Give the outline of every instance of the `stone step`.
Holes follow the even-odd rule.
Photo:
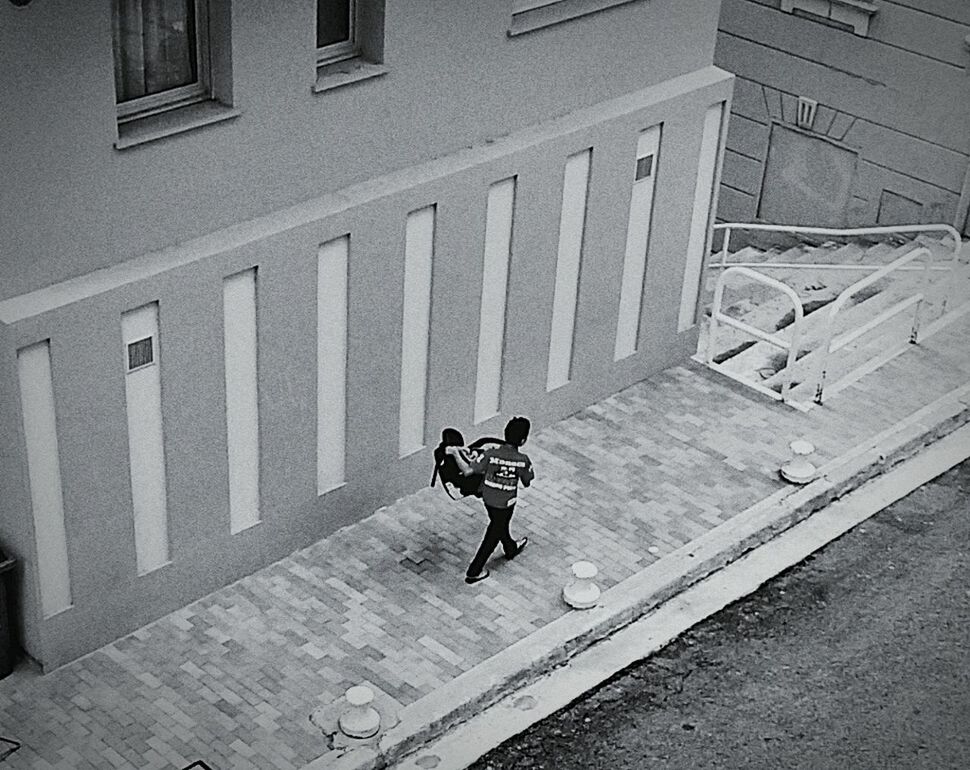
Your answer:
[[[897,250],[883,243],[867,248],[855,242],[840,245],[832,242],[816,247],[803,245],[782,251],[772,250],[764,252],[748,247],[732,256],[731,262],[757,262],[765,265],[790,263],[810,265],[814,263],[855,265],[862,263],[885,264],[898,256]],[[762,271],[767,275],[790,285],[797,291],[811,291],[825,288],[819,284],[831,284],[839,287],[839,291],[862,275],[858,270],[848,269],[844,272],[836,269],[822,268],[814,272],[809,268],[769,268]],[[756,304],[761,295],[768,297],[778,295],[775,290],[747,277],[737,276],[726,286],[724,307],[729,307],[734,300],[748,299]],[[714,268],[708,277],[706,298],[709,302],[713,297],[713,289],[722,268]]]

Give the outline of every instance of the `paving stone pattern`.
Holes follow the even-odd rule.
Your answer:
[[[819,464],[843,453],[970,379],[966,321],[928,340],[805,415],[768,400],[694,364],[672,368],[538,432],[526,447],[538,471],[534,485],[522,493],[512,526],[514,536],[530,536],[530,547],[514,562],[504,562],[498,548],[489,580],[467,587],[463,574],[487,520],[477,499],[453,502],[439,489],[424,489],[374,513],[368,518],[43,677],[25,666],[0,683],[0,736],[21,740],[23,747],[0,764],[5,768],[182,768],[199,758],[218,770],[295,769],[327,750],[325,740],[307,718],[316,707],[334,701],[351,685],[366,682],[404,707],[567,612],[560,595],[574,561],[587,558],[599,567],[598,585],[605,590],[781,488],[776,469],[789,458],[788,442],[799,436],[816,443]]]

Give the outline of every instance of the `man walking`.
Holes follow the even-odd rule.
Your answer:
[[[531,459],[519,450],[527,439],[532,424],[526,417],[514,417],[506,424],[504,432],[504,443],[485,449],[480,456],[461,455],[460,447],[448,447],[446,451],[454,456],[463,474],[484,473],[481,491],[489,522],[481,544],[467,570],[465,583],[473,584],[490,576],[485,564],[498,544],[502,544],[506,559],[513,559],[524,549],[528,541],[527,537],[515,542],[508,529],[517,498],[517,489],[520,481],[524,487],[529,487],[534,477]]]

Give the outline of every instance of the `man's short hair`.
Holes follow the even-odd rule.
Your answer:
[[[504,438],[507,443],[517,446],[524,444],[528,437],[531,426],[529,419],[520,416],[516,416],[509,420],[504,430]]]

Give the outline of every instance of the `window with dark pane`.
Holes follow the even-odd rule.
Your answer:
[[[650,177],[652,173],[653,159],[654,156],[652,154],[637,159],[635,179],[637,181]]]
[[[128,369],[131,370],[153,363],[153,341],[152,337],[148,337],[128,344]]]
[[[195,84],[199,81],[199,61],[195,0],[113,0],[113,33],[116,97],[120,103]]]
[[[353,0],[317,0],[317,48],[323,48],[341,43],[352,42]]]

